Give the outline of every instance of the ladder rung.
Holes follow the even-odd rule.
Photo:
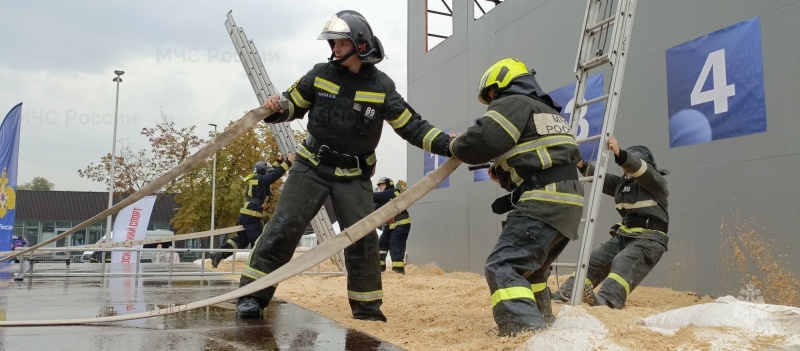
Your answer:
[[[579,177],[578,180],[583,182],[590,181],[593,179],[593,176],[586,176],[584,177]]]
[[[609,54],[605,54],[601,56],[598,56],[590,60],[583,63],[581,63],[580,68],[584,70],[590,70],[597,67],[609,62]]]
[[[576,142],[580,144],[583,143],[598,140],[600,139],[600,134],[597,134],[597,135],[584,138],[577,140]]]
[[[551,267],[557,267],[572,268],[576,268],[578,264],[574,263],[553,263],[552,262]]]
[[[603,27],[608,25],[609,26],[614,24],[616,17],[612,16],[613,17],[609,17],[602,21],[597,23],[594,25],[586,28],[586,33],[595,34],[600,31]]]
[[[594,99],[582,102],[579,102],[577,105],[578,109],[598,102],[603,101],[608,99],[609,95],[610,94],[605,94],[605,95],[598,97]]]

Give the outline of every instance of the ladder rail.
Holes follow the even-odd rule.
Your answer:
[[[261,105],[272,95],[277,95],[278,91],[272,83],[265,68],[253,40],[248,40],[242,28],[237,26],[230,11],[227,15],[225,25],[231,39],[257,98]],[[288,122],[269,124],[270,129],[274,136],[281,152],[285,154],[293,152],[297,146],[294,134]],[[324,206],[320,210],[312,219],[310,223],[318,237],[318,241],[322,242],[335,236],[335,231],[331,223]],[[331,261],[341,271],[345,271],[343,250],[331,257]]]
[[[581,177],[581,180],[591,181],[591,188],[585,212],[586,216],[583,222],[583,236],[577,264],[564,264],[576,266],[575,279],[571,296],[570,305],[575,306],[581,303],[593,242],[602,195],[602,190],[610,156],[610,152],[605,146],[614,129],[620,94],[631,36],[636,0],[621,0],[617,2],[615,15],[598,23],[596,19],[601,1],[595,0],[588,0],[580,44],[575,66],[578,82],[571,116],[579,116],[580,109],[594,103],[605,102],[605,107],[602,126],[599,135],[599,154],[592,177]],[[584,101],[586,83],[590,70],[599,67],[608,62],[612,67],[612,71],[608,94],[589,101]],[[611,30],[614,25],[610,42],[610,52],[602,53],[587,61],[584,56],[592,45],[592,37],[602,30]],[[571,118],[571,132],[576,136],[580,118]],[[602,64],[600,58],[606,58]],[[595,139],[595,136],[583,140]]]

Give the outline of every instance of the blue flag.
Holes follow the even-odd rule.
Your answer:
[[[16,201],[17,173],[18,163],[18,148],[19,140],[22,102],[17,105],[8,113],[0,126],[0,168],[2,172],[0,175],[0,251],[10,251],[15,217]]]

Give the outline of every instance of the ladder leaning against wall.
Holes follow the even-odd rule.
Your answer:
[[[581,303],[596,226],[604,179],[607,168],[607,162],[610,154],[607,148],[607,140],[613,131],[626,62],[630,43],[636,4],[636,0],[588,0],[583,25],[575,67],[577,82],[570,122],[572,135],[577,135],[581,109],[597,103],[605,103],[602,127],[598,135],[578,140],[578,144],[599,141],[599,150],[594,175],[587,177],[581,177],[580,181],[590,181],[592,186],[585,207],[585,217],[580,221],[583,225],[581,246],[577,264],[558,264],[558,266],[576,267],[575,280],[571,297],[570,305],[575,306]],[[584,99],[586,87],[590,71],[607,70],[610,64],[611,70],[610,83],[602,96],[587,101]]]
[[[270,80],[259,55],[256,47],[252,40],[248,40],[242,29],[236,25],[231,12],[228,12],[225,24],[241,62],[256,94],[259,104],[263,104],[268,97],[279,93]],[[288,122],[269,124],[281,153],[285,154],[294,152],[297,146],[293,131]],[[311,221],[312,226],[320,243],[336,235],[324,206]],[[344,272],[344,256],[342,251],[331,257],[332,263],[336,265],[339,270]]]

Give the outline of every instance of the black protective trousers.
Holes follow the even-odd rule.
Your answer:
[[[354,179],[348,180],[333,180],[320,176],[315,169],[310,167],[302,160],[298,159],[291,168],[272,218],[255,244],[248,263],[240,279],[240,286],[244,286],[286,264],[292,257],[305,229],[323,205],[326,199],[330,196],[341,230],[345,229],[371,213],[374,209],[371,184],[369,180]],[[347,285],[349,301],[355,319],[376,320],[387,320],[380,310],[382,302],[382,286],[379,262],[378,237],[375,230],[344,250],[347,274]],[[264,309],[273,296],[277,287],[273,286],[253,294]]]
[[[602,281],[602,285],[597,295],[607,306],[622,310],[629,294],[636,288],[655,266],[667,249],[662,243],[652,240],[620,235],[615,235],[592,252],[586,278],[596,286]],[[558,290],[565,296],[570,296],[574,283],[574,277],[570,277]]]
[[[548,224],[528,217],[509,216],[498,240],[485,265],[485,276],[492,295],[493,314],[501,336],[513,335],[517,333],[545,328],[548,324],[535,303],[533,287],[544,287],[549,276],[551,265],[566,246],[570,240]]]
[[[245,228],[240,231],[234,236],[221,245],[221,248],[226,249],[234,248],[235,249],[243,249],[254,243],[256,241],[263,231],[263,225],[260,218],[243,214],[239,214],[238,220],[237,224],[241,225]],[[221,257],[224,259],[232,255],[232,252],[223,252]]]
[[[404,262],[407,240],[410,232],[411,224],[397,225],[394,229],[386,229],[379,238],[379,249],[384,252],[389,252],[392,262]],[[385,256],[381,258],[385,260]]]

